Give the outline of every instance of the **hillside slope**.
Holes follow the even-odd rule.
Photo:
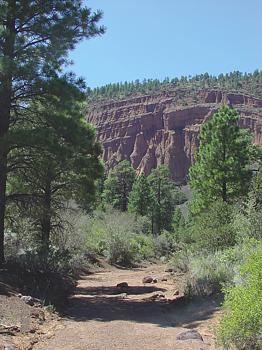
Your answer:
[[[174,180],[178,182],[185,182],[188,170],[193,161],[195,152],[198,146],[198,136],[200,125],[211,117],[222,104],[229,104],[238,110],[241,118],[240,123],[241,127],[250,129],[253,135],[255,144],[262,145],[262,99],[259,95],[255,96],[250,94],[222,89],[199,88],[195,89],[188,87],[183,88],[170,85],[166,88],[146,94],[142,94],[116,101],[90,102],[86,119],[97,127],[97,138],[103,147],[103,156],[107,169],[114,167],[120,160],[128,159],[137,171],[148,175],[152,169],[161,164],[167,165],[170,169]]]

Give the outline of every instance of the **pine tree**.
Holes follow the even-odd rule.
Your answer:
[[[129,197],[129,203],[128,205],[129,211],[137,215],[144,216],[146,216],[150,214],[150,209],[152,204],[153,196],[149,183],[146,176],[142,173],[141,175],[137,177]]]
[[[90,9],[83,6],[83,1],[79,0],[64,1],[60,0],[28,0],[22,1],[12,0],[0,1],[0,24],[1,28],[0,49],[0,168],[0,263],[4,262],[4,224],[6,204],[6,186],[8,171],[7,157],[12,146],[5,143],[11,129],[25,118],[30,122],[31,118],[24,111],[29,108],[30,102],[40,96],[48,95],[48,81],[60,75],[62,65],[66,63],[68,51],[74,48],[75,44],[84,38],[89,38],[104,32],[104,28],[96,26],[101,17],[101,12],[92,14]]]
[[[177,200],[177,191],[174,184],[170,179],[170,174],[169,170],[166,166],[162,165],[152,171],[148,177],[148,181],[150,185],[153,194],[153,198],[151,208],[152,229],[153,233],[158,234],[164,229],[169,230],[171,229],[172,219],[173,214]]]
[[[104,187],[104,191],[103,196],[106,202],[112,205],[113,207],[122,211],[127,211],[128,207],[129,194],[130,194],[136,175],[135,171],[131,165],[129,161],[125,160],[119,163],[115,168],[110,171],[108,177],[105,182]]]
[[[172,220],[172,227],[176,234],[177,231],[185,226],[185,219],[183,214],[180,208],[178,207],[177,207],[174,212],[174,214]]]
[[[192,211],[198,211],[208,206],[209,203],[221,199],[225,202],[231,202],[235,199],[247,193],[251,177],[250,164],[251,138],[248,132],[240,128],[238,124],[239,116],[235,110],[227,106],[222,106],[214,115],[211,120],[203,124],[201,130],[199,138],[200,142],[199,150],[196,156],[196,161],[190,170],[190,186],[194,193],[194,200],[192,206]]]
[[[31,107],[34,112],[34,129],[30,124],[24,125],[22,130],[18,130],[18,135],[13,135],[15,140],[21,139],[19,146],[11,151],[9,164],[12,165],[12,177],[10,177],[7,195],[7,199],[14,201],[22,208],[26,208],[25,213],[33,222],[36,230],[39,234],[40,249],[46,257],[48,254],[51,234],[56,227],[61,227],[60,216],[60,210],[64,208],[66,201],[72,198],[84,208],[88,209],[94,203],[95,187],[95,181],[102,173],[103,168],[99,159],[101,151],[100,146],[95,143],[95,133],[94,128],[86,122],[82,116],[80,103],[83,97],[77,86],[61,78],[53,82],[55,94],[52,99],[43,99],[42,103],[34,102]],[[60,93],[55,90],[59,89]],[[29,148],[26,143],[30,144]]]

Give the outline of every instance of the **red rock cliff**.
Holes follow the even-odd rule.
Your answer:
[[[157,94],[131,98],[117,102],[94,105],[89,109],[86,119],[97,127],[97,138],[103,146],[103,158],[108,169],[113,167],[121,160],[128,159],[137,171],[148,175],[152,169],[161,164],[165,164],[170,168],[174,181],[184,181],[190,165],[193,161],[195,152],[198,146],[198,138],[199,126],[214,114],[221,104],[230,104],[238,110],[241,117],[240,123],[241,127],[250,129],[254,136],[254,143],[262,146],[262,100],[251,96],[214,90],[210,91],[202,90],[195,94],[193,102],[186,106],[177,103],[177,91],[168,91]]]

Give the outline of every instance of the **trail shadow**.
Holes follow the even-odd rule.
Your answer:
[[[0,295],[10,296],[10,293],[11,287],[5,284],[0,281]]]
[[[124,298],[119,295],[119,289],[115,287],[88,287],[86,288],[78,288],[76,292],[78,295],[72,298],[64,316],[77,322],[85,322],[95,320],[101,322],[109,322],[119,320],[131,321],[138,323],[148,323],[155,324],[161,327],[183,327],[192,328],[211,317],[214,312],[217,311],[221,303],[221,296],[204,299],[196,299],[188,302],[181,300],[177,302],[171,303],[162,300],[154,301],[146,299],[129,299],[128,296]],[[159,288],[153,287],[141,287],[135,286],[130,288],[129,294],[150,293],[151,291],[162,290]],[[118,289],[118,295],[115,295]]]
[[[154,286],[130,286],[127,288],[121,288],[114,286],[106,287],[100,286],[102,287],[89,287],[85,288],[79,287],[76,288],[76,294],[85,295],[99,296],[104,295],[117,295],[122,293],[126,293],[128,295],[138,295],[150,293],[157,291],[161,291],[164,292],[167,290],[162,288],[158,288]]]
[[[116,267],[119,270],[123,270],[128,271],[132,270],[137,271],[142,271],[143,269],[144,268],[140,265],[134,264],[130,266],[128,266],[116,264],[113,263],[112,266]]]

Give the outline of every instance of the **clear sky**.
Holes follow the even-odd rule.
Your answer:
[[[207,72],[211,74],[225,73],[235,70],[246,72],[262,69],[262,0],[85,0],[86,5],[94,10],[100,9],[105,13],[101,23],[107,27],[106,35],[94,38],[79,44],[70,56],[74,62],[72,69],[77,75],[84,77],[90,87],[100,86],[111,82],[128,81],[146,78],[153,78],[178,77],[182,75],[193,75]]]

